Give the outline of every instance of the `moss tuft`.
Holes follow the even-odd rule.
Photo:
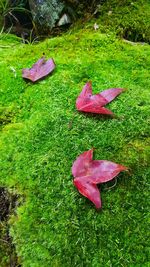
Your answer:
[[[97,11],[99,16],[98,20],[102,26],[111,29],[116,32],[119,36],[124,38],[130,41],[137,42],[145,42],[150,43],[150,23],[149,19],[150,9],[150,5],[149,0],[142,0],[138,1],[132,0],[125,1],[115,0],[108,0],[102,4]]]

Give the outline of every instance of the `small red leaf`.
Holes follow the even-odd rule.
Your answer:
[[[52,58],[46,61],[44,57],[43,57],[37,61],[31,68],[23,69],[22,72],[22,76],[23,78],[31,80],[33,82],[35,82],[40,79],[46,76],[52,72],[55,68],[55,64],[53,59]]]
[[[73,164],[72,169],[72,173],[75,179],[74,180],[74,184],[80,193],[86,197],[90,200],[95,204],[96,208],[101,208],[101,203],[100,194],[97,185],[98,184],[107,182],[111,180],[115,177],[122,171],[128,170],[126,169],[128,168],[124,166],[110,161],[104,160],[93,160],[93,149],[90,150],[83,153],[77,158]]]
[[[109,110],[104,107],[104,106],[110,102],[117,96],[124,91],[124,89],[118,88],[114,88],[108,89],[98,94],[94,95],[92,95],[92,86],[91,82],[87,82],[83,88],[82,92],[81,92],[76,101],[76,107],[78,111],[93,113],[102,114],[112,115],[113,114],[112,111]]]

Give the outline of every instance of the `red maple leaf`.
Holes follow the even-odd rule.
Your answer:
[[[55,68],[55,64],[53,59],[52,58],[46,61],[47,60],[43,57],[37,61],[31,68],[27,68],[22,70],[22,76],[23,78],[31,80],[33,82],[35,82],[40,79],[46,76],[52,72]]]
[[[117,96],[124,91],[124,89],[118,88],[113,88],[105,90],[102,92],[98,94],[94,95],[92,95],[92,84],[91,82],[87,82],[83,88],[82,91],[78,97],[76,101],[76,107],[78,111],[93,113],[102,114],[113,115],[112,111],[109,110],[104,107],[104,106],[110,102]]]
[[[93,160],[93,149],[92,149],[83,153],[77,158],[73,164],[72,169],[72,173],[74,177],[74,181],[73,182],[75,186],[82,195],[86,197],[94,203],[97,209],[101,208],[102,204],[101,203],[100,193],[97,184],[108,182],[118,175],[121,171],[123,171],[127,170],[127,167],[115,163],[110,161],[104,160]]]

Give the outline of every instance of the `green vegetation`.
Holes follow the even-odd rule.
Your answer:
[[[149,0],[141,0],[137,1],[133,0],[121,0],[123,1],[117,0],[106,0],[103,5],[99,6],[98,12],[99,16],[99,21],[102,26],[109,29],[110,30],[115,31],[120,36],[135,42],[146,42],[150,43],[150,21],[149,17],[150,11],[150,4]]]
[[[149,267],[148,254],[149,242],[146,237],[148,230],[148,180],[150,173],[148,166],[150,155],[150,127],[149,110],[150,98],[149,91],[150,83],[149,79],[150,53],[149,45],[131,44],[117,39],[114,33],[101,34],[101,29],[94,31],[92,22],[89,26],[73,33],[50,39],[35,45],[25,45],[20,43],[19,39],[7,35],[3,37],[0,44],[1,100],[0,118],[1,124],[1,139],[0,143],[2,164],[0,182],[1,186],[5,186],[21,197],[15,214],[10,218],[10,232],[17,250],[18,260],[24,267],[86,267],[121,267],[142,267]],[[101,185],[101,193],[103,204],[103,211],[97,212],[91,202],[78,193],[72,183],[71,167],[73,162],[79,154],[95,146],[95,159],[107,159],[130,167],[130,173],[121,173],[118,178],[116,187],[110,188],[113,183]],[[75,101],[83,86],[88,80],[92,80],[94,93],[113,87],[127,88],[127,90],[107,106],[117,115],[116,119],[83,115],[75,110]],[[21,77],[22,68],[29,67],[44,54],[48,57],[54,57],[57,67],[53,74],[45,79],[35,84],[25,82]],[[8,266],[8,258],[3,258],[0,262],[0,266],[4,267]]]

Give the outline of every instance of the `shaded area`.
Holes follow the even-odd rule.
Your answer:
[[[2,26],[4,30],[17,35],[17,36],[22,37],[23,40],[35,37],[35,33],[34,28],[32,17],[30,10],[29,4],[27,0],[21,0],[23,1],[15,0],[16,1],[10,0],[12,1],[6,1],[6,2],[1,11],[1,16],[3,17],[3,21]]]
[[[144,37],[144,35],[140,32],[133,28],[134,29],[130,28],[126,28],[125,30],[124,28],[123,38],[125,38],[127,40],[134,42],[140,42],[145,43],[143,42],[147,41]]]
[[[10,194],[4,187],[0,187],[0,250],[1,254],[0,261],[0,266],[3,267],[18,267],[22,265],[19,265],[17,257],[15,250],[15,248],[12,242],[12,239],[9,233],[9,228],[8,221],[10,216],[13,212],[16,206],[17,202],[18,196]]]
[[[4,30],[8,30],[13,33],[22,38],[24,41],[27,40],[33,41],[37,37],[41,39],[51,35],[60,35],[62,32],[67,30],[70,26],[72,24],[79,19],[82,19],[88,17],[88,15],[93,13],[98,3],[102,3],[103,1],[99,1],[95,0],[91,1],[81,1],[75,0],[71,1],[69,0],[65,1],[59,0],[53,0],[49,1],[45,0],[41,1],[37,0],[21,0],[23,1],[15,0],[9,0],[5,5],[2,12],[0,11],[1,15],[2,13]]]
[[[147,0],[142,0],[138,1],[132,0],[125,1],[113,0],[108,0],[103,3],[103,5],[99,5],[97,9],[96,15],[98,23],[103,26],[105,30],[110,29],[114,32],[120,37],[133,42],[143,42],[150,43],[150,25],[149,18],[150,8],[149,1]]]
[[[118,36],[127,40],[134,42],[145,42],[150,43],[149,17],[150,7],[147,0],[122,2],[118,0],[107,1],[103,0],[84,1],[72,0],[53,0],[49,1],[45,0],[41,1],[37,0],[21,0],[23,1],[15,0],[7,1],[7,4],[2,12],[0,6],[0,13],[2,13],[3,20],[4,29],[13,33],[22,38],[24,43],[35,40],[44,39],[44,37],[61,35],[65,31],[74,23],[79,20],[83,23],[94,18],[99,27],[103,31],[107,31],[108,28],[112,28],[112,31],[115,31]]]

